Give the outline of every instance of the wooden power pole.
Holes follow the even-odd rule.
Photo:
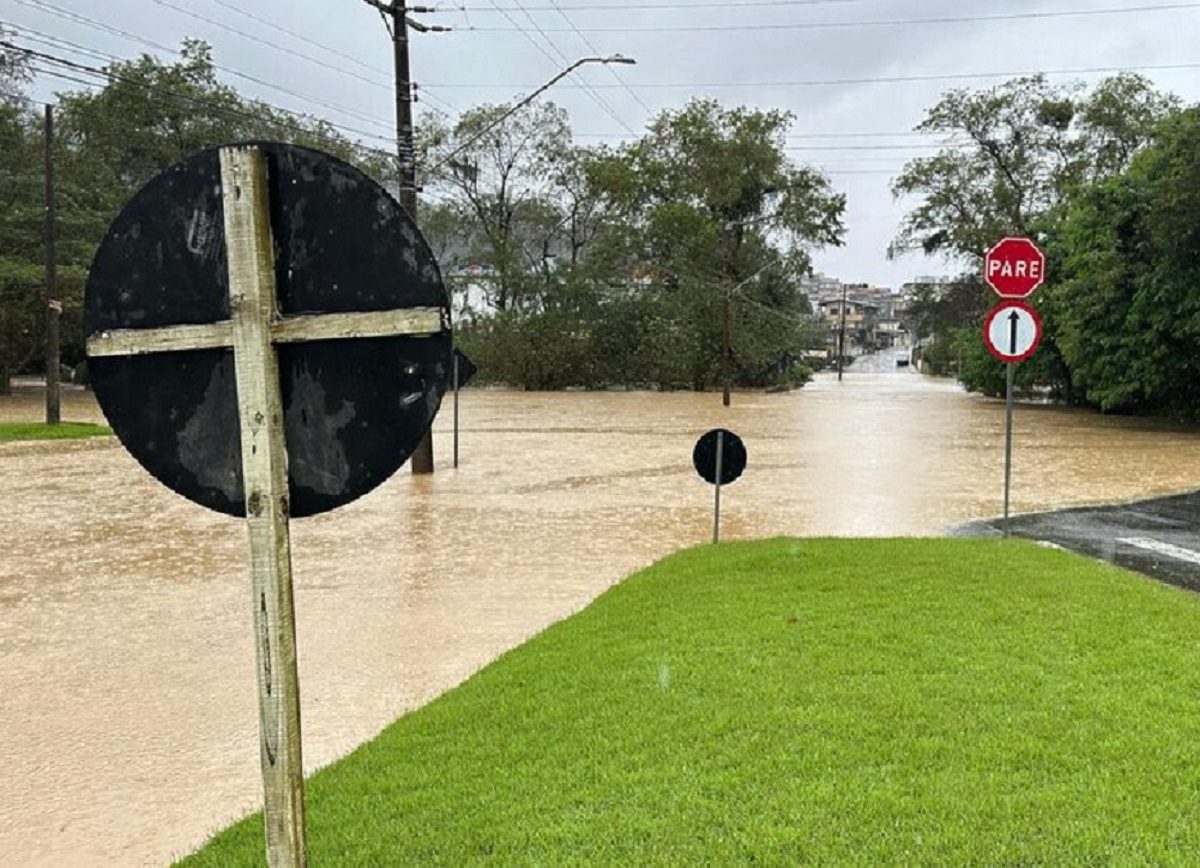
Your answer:
[[[363,0],[389,18],[394,52],[397,153],[399,169],[399,200],[416,225],[418,214],[415,137],[412,110],[414,88],[411,80],[408,35],[409,25],[422,32],[444,32],[450,28],[423,24],[407,19],[410,12],[425,13],[437,11],[433,8],[421,6],[408,7],[405,0],[393,0],[389,4],[379,0]],[[413,474],[431,474],[435,470],[432,437],[432,427],[422,438],[411,457],[411,466]]]
[[[409,59],[407,9],[405,0],[394,0],[391,4],[392,32],[394,51],[397,146],[399,165],[400,203],[407,210],[415,225],[418,221],[415,137],[412,110],[413,94]],[[411,469],[414,474],[433,474],[435,467],[431,426],[422,437],[411,457]]]
[[[47,425],[58,425],[61,419],[60,358],[60,328],[59,317],[63,307],[57,291],[56,252],[56,223],[53,150],[54,146],[53,107],[48,103],[45,107],[44,138],[45,185],[45,292],[46,326],[45,361],[46,372],[45,419]]]
[[[843,283],[842,299],[840,309],[840,319],[839,332],[837,344],[838,348],[838,364],[837,366],[839,383],[843,378],[843,374],[845,350],[846,313],[847,303],[847,286]]]
[[[724,296],[723,325],[723,406],[727,407],[731,406],[731,364],[732,358],[731,335],[731,300],[732,290],[727,289]]]

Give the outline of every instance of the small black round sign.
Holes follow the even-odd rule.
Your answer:
[[[744,472],[747,461],[747,452],[743,441],[734,433],[725,429],[713,429],[701,436],[696,443],[693,452],[693,464],[697,472],[703,479],[711,484],[717,484],[717,453],[718,435],[722,435],[721,485],[725,485],[736,481]]]
[[[277,345],[288,464],[291,515],[304,517],[336,508],[377,487],[403,464],[431,424],[449,380],[452,362],[448,299],[435,258],[407,213],[383,188],[354,167],[319,151],[285,144],[255,143],[266,159],[279,315],[375,312],[417,307],[441,309],[443,328],[438,334],[285,343]],[[133,197],[111,226],[96,255],[85,289],[86,333],[229,321],[230,315],[219,152],[213,148],[194,155],[153,179]],[[102,410],[124,445],[151,474],[184,497],[225,514],[245,514],[233,349],[221,348],[91,358],[89,371]]]

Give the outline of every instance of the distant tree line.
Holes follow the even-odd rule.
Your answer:
[[[791,116],[697,101],[654,118],[641,138],[619,147],[582,148],[572,143],[565,112],[549,103],[530,108],[495,126],[507,106],[487,106],[465,113],[453,126],[431,125],[426,132],[427,187],[436,203],[422,207],[422,224],[459,299],[472,299],[477,308],[460,329],[460,343],[479,363],[483,378],[533,389],[615,386],[706,389],[720,381],[724,361],[726,305],[733,382],[751,387],[805,381],[810,371],[797,361],[805,349],[824,346],[824,336],[799,285],[812,249],[841,243],[844,200],[820,173],[788,161],[783,147]]]
[[[105,85],[95,90],[84,88],[59,93],[55,111],[54,161],[56,174],[58,285],[62,300],[63,364],[74,367],[84,360],[81,307],[86,272],[109,224],[132,194],[152,177],[192,153],[217,144],[254,139],[274,139],[308,144],[336,154],[383,178],[395,177],[395,164],[386,154],[365,149],[343,136],[321,119],[287,113],[238,94],[217,80],[210,50],[204,42],[187,40],[176,63],[165,63],[149,56],[108,65]],[[42,107],[25,98],[31,78],[30,56],[11,46],[10,34],[0,28],[0,117],[0,313],[0,392],[8,391],[12,374],[44,369],[44,148]]]
[[[1174,97],[1156,92],[1142,76],[1122,74],[1104,80],[1089,91],[1077,85],[1053,86],[1040,77],[1020,78],[987,90],[950,92],[929,112],[920,130],[945,136],[946,146],[935,156],[911,161],[894,183],[895,194],[922,198],[900,229],[892,254],[914,249],[944,254],[965,266],[960,280],[920,288],[912,313],[926,339],[925,360],[942,373],[954,372],[969,389],[998,397],[1005,390],[1005,368],[984,351],[981,320],[996,299],[981,281],[982,259],[990,245],[1005,235],[1031,235],[1047,250],[1048,280],[1033,300],[1046,326],[1042,350],[1018,368],[1018,385],[1028,391],[1110,412],[1200,416],[1200,107],[1182,107]]]
[[[792,116],[697,100],[654,117],[640,137],[618,146],[581,147],[574,142],[563,110],[543,102],[508,115],[507,105],[483,105],[450,119],[426,113],[418,131],[422,229],[437,255],[454,298],[458,341],[480,365],[480,380],[533,389],[622,386],[704,389],[717,385],[727,362],[736,384],[750,386],[803,382],[808,372],[797,360],[826,341],[799,284],[814,250],[842,243],[845,200],[819,171],[791,162],[784,147]],[[983,351],[979,325],[993,299],[979,277],[983,254],[1004,234],[1030,234],[1048,250],[1049,280],[1035,300],[1047,327],[1042,351],[1020,367],[1019,385],[1030,391],[1111,411],[1197,416],[1200,354],[1200,109],[1184,107],[1140,76],[1123,73],[1088,89],[1025,76],[985,90],[952,90],[930,109],[918,131],[943,137],[939,153],[911,161],[892,184],[896,196],[917,197],[889,252],[943,254],[961,267],[960,279],[919,288],[910,317],[925,342],[925,360],[980,392],[1000,394],[1005,371]],[[58,179],[59,272],[66,365],[83,361],[80,309],[87,267],[106,228],[129,197],[151,177],[197,150],[233,140],[270,139],[308,144],[344,157],[396,191],[397,165],[390,153],[354,142],[322,119],[289,113],[241,95],[217,79],[209,46],[189,39],[171,63],[148,56],[108,65],[102,83],[59,93],[54,157]],[[40,108],[25,98],[32,77],[29,57],[0,29],[0,321],[0,391],[15,372],[40,370],[44,320],[42,120]]]
[[[809,372],[794,360],[824,339],[797,281],[810,268],[809,251],[841,242],[844,201],[820,174],[789,162],[783,148],[790,116],[696,102],[657,117],[639,140],[620,147],[582,148],[573,143],[564,111],[548,103],[535,104],[499,121],[509,106],[481,106],[453,121],[428,113],[419,125],[417,157],[423,186],[419,220],[456,299],[458,339],[480,366],[480,380],[534,389],[618,386],[704,389],[718,382],[724,359],[724,309],[729,301],[730,364],[735,382],[751,386],[803,381]],[[210,48],[190,39],[171,63],[148,56],[108,65],[98,85],[57,94],[55,160],[58,181],[59,281],[63,302],[64,363],[74,366],[83,360],[80,312],[86,270],[108,225],[131,195],[154,175],[202,148],[232,141],[270,139],[312,145],[348,159],[397,192],[396,160],[388,153],[364,147],[319,119],[287,113],[243,96],[217,79]],[[0,390],[15,372],[41,370],[44,322],[42,121],[40,107],[23,98],[30,81],[30,58],[0,32],[0,189],[8,206],[0,214]]]

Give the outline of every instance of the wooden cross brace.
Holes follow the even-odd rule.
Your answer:
[[[219,152],[231,319],[215,323],[104,331],[87,338],[89,356],[131,355],[231,347],[234,352],[246,515],[250,544],[260,723],[260,754],[263,779],[268,863],[272,866],[303,866],[307,864],[299,698],[289,532],[288,475],[276,344],[392,336],[433,336],[446,329],[441,308],[414,308],[367,312],[281,316],[278,309],[265,158],[256,146],[223,147]]]

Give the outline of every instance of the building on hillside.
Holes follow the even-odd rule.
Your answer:
[[[799,281],[799,286],[801,290],[808,298],[814,309],[819,300],[836,295],[840,295],[842,284],[840,280],[818,272],[811,275],[802,276]]]
[[[844,283],[819,275],[809,279],[809,287],[815,292],[814,307],[826,327],[826,342],[829,353],[836,353],[837,337],[840,326],[842,298],[847,300],[847,334],[846,353],[853,354],[905,345],[911,341],[907,318],[907,299],[890,288],[863,283]]]
[[[873,302],[847,294],[844,304],[846,342],[843,352],[848,355],[853,355],[856,348],[861,351],[875,348],[876,326],[879,310],[879,306]],[[827,337],[826,343],[832,353],[836,354],[838,337],[842,326],[843,300],[840,294],[836,297],[821,299],[817,305],[818,315],[825,325]]]

